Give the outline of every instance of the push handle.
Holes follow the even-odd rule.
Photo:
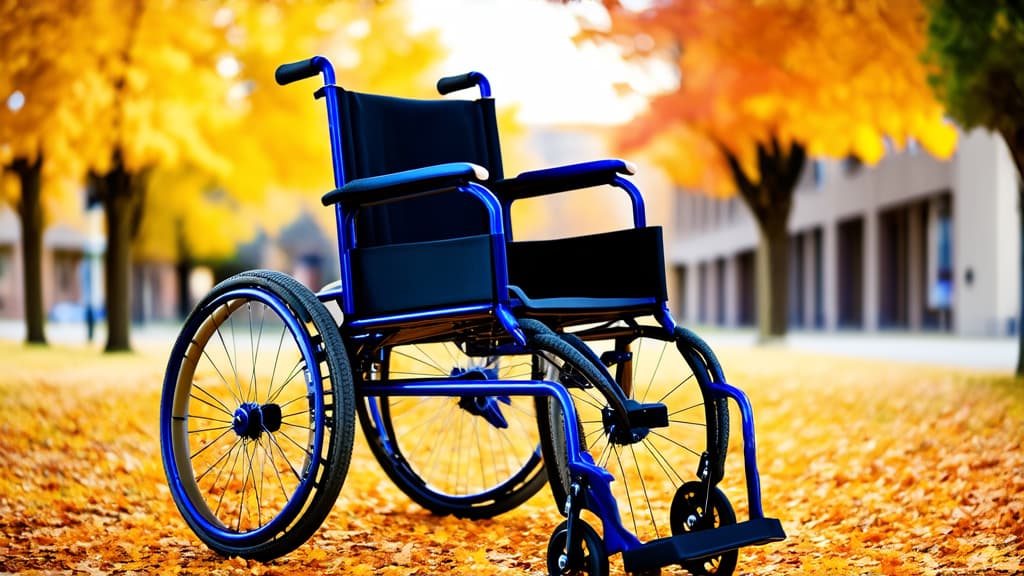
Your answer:
[[[315,60],[317,57],[307,59],[281,65],[275,70],[275,79],[278,84],[283,86],[297,81],[316,76],[320,73],[321,69]]]
[[[482,73],[472,71],[467,73],[441,78],[437,83],[437,90],[442,95],[476,86],[480,86],[481,97],[490,97],[491,93],[489,83]]]

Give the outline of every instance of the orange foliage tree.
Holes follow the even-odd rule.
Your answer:
[[[624,149],[647,149],[681,186],[722,197],[739,194],[756,220],[760,237],[757,262],[758,326],[762,338],[781,336],[787,331],[788,221],[795,187],[808,156],[841,158],[852,155],[871,165],[885,154],[884,137],[901,147],[912,137],[938,157],[948,157],[955,149],[956,131],[943,120],[943,110],[928,88],[927,71],[919,57],[925,45],[925,10],[918,0],[872,0],[858,3],[845,0],[718,0],[657,1],[641,11],[616,0],[604,0],[612,21],[609,28],[589,31],[586,37],[619,43],[631,58],[665,60],[678,72],[678,87],[653,98],[647,111],[622,132],[619,142]]]

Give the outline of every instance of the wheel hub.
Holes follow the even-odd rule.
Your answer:
[[[511,399],[507,396],[462,396],[459,401],[459,407],[473,415],[482,418],[495,428],[503,429],[508,428],[508,423],[502,412],[500,404],[511,405]],[[454,378],[464,380],[497,380],[499,376],[497,370],[480,366],[467,369],[456,367],[451,370],[450,375]]]
[[[261,405],[256,403],[245,403],[236,410],[233,416],[232,427],[237,436],[257,440],[264,431],[273,433],[280,429],[282,418],[281,409],[279,405],[271,403]]]
[[[605,407],[602,411],[603,426],[611,442],[621,445],[627,445],[639,442],[646,438],[652,428],[662,428],[667,427],[669,423],[667,407],[660,403],[654,403],[642,404],[632,399],[626,399],[626,416],[629,426],[625,426],[621,423],[621,419],[611,407]]]

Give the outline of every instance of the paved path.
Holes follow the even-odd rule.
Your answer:
[[[784,341],[774,345],[793,350],[835,355],[998,371],[1010,373],[1015,369],[1017,360],[1017,342],[1015,338],[963,338],[947,334],[845,333],[793,332]],[[168,352],[179,327],[173,323],[160,323],[133,327],[132,336],[133,345],[138,348],[164,353]],[[708,341],[712,348],[725,347],[743,347],[757,345],[754,331],[695,327],[695,331]],[[83,345],[87,343],[85,325],[74,323],[50,323],[47,327],[47,338],[51,343],[67,345]],[[24,327],[20,321],[0,320],[0,340],[21,341],[24,337]],[[98,327],[91,346],[101,348],[106,339],[103,324]]]
[[[1018,345],[1016,338],[968,338],[945,334],[867,333],[850,332],[830,333],[806,332],[793,332],[786,336],[785,341],[774,345],[794,350],[842,356],[890,360],[904,362],[998,371],[1011,372],[1016,368]],[[724,346],[752,346],[756,344],[756,335],[751,331],[696,330],[713,348]]]

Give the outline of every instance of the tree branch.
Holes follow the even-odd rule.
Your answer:
[[[740,194],[747,199],[749,205],[753,208],[757,197],[757,186],[752,182],[743,169],[736,155],[730,149],[720,142],[717,144],[727,163],[733,176],[734,181]]]

